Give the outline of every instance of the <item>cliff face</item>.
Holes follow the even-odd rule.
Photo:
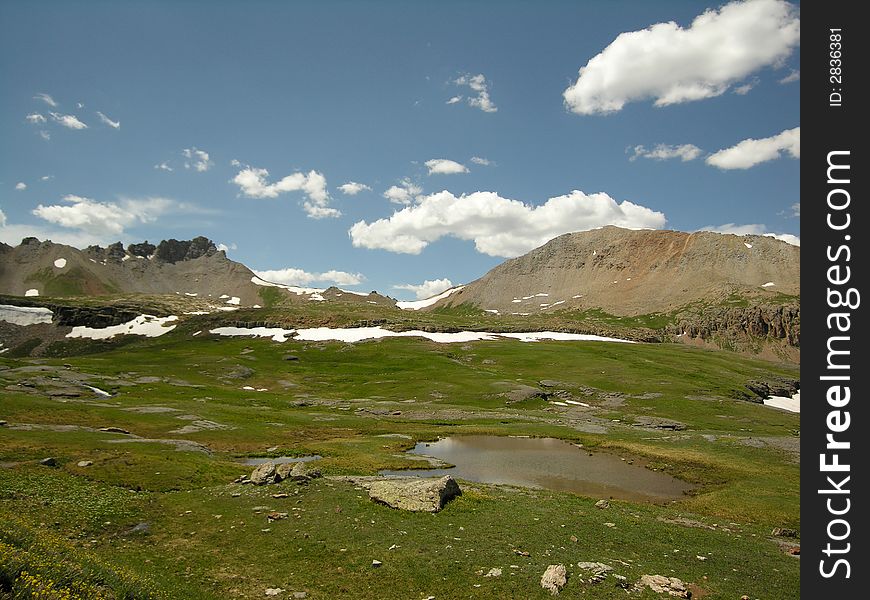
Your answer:
[[[666,331],[673,335],[683,335],[708,341],[717,335],[741,336],[766,340],[780,340],[788,345],[800,347],[800,305],[787,305],[785,306],[756,306],[741,308],[726,308],[710,309],[702,313],[681,316],[677,324],[669,326]]]

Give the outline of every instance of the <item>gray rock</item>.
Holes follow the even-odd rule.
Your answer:
[[[567,584],[567,573],[564,565],[560,564],[556,565],[549,565],[541,577],[541,586],[553,595],[559,594],[560,590]]]
[[[771,536],[797,538],[797,533],[795,529],[777,527],[772,530]]]
[[[655,592],[661,594],[666,593],[674,597],[681,598],[691,598],[691,593],[686,587],[686,583],[675,577],[667,577],[660,575],[650,575],[646,574],[641,577],[636,586],[639,590],[648,587]]]
[[[595,507],[601,509],[606,509],[610,507],[610,505],[609,501],[605,499],[601,499],[595,503]]]
[[[123,535],[146,535],[150,533],[150,524],[147,522],[141,522],[136,525],[123,533]]]
[[[119,427],[114,426],[106,427],[98,429],[103,432],[114,433],[125,434],[129,435],[130,433],[129,431]]]
[[[456,496],[461,495],[461,491],[455,480],[449,476],[445,476],[438,479],[389,479],[373,482],[369,490],[369,495],[372,500],[399,509],[418,512],[439,512],[449,500]]]
[[[289,475],[289,479],[296,481],[306,481],[320,477],[321,475],[320,471],[306,462],[293,463]]]
[[[381,566],[383,564],[382,561],[376,560],[372,560],[372,565],[370,565],[374,568],[377,568]]]
[[[270,461],[257,466],[252,472],[248,479],[254,484],[259,485],[275,483],[278,479],[275,464]]]
[[[87,460],[82,460],[77,463],[78,468],[79,467],[88,467],[92,465],[93,465],[93,461]]]
[[[57,459],[53,457],[47,457],[43,459],[41,459],[39,464],[45,466],[52,467],[56,467],[57,465]]]
[[[276,466],[277,481],[281,481],[290,478],[291,472],[296,463],[281,463]]]
[[[0,427],[6,426],[9,423],[5,420],[0,420]]]
[[[282,359],[282,360],[287,361],[298,361],[300,357],[293,355],[285,355]]]

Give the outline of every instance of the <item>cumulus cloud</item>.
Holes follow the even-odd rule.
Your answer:
[[[800,202],[798,202],[791,205],[792,215],[794,217],[800,217]]]
[[[154,165],[154,169],[167,171],[169,172],[173,172],[173,168],[166,162],[162,162]]]
[[[640,157],[657,160],[665,160],[678,158],[685,162],[694,160],[702,154],[702,150],[693,144],[674,145],[662,144],[657,144],[654,148],[648,149],[642,145],[635,146],[632,150],[633,153],[629,160],[633,161]]]
[[[174,207],[175,203],[168,199],[157,197],[137,199],[124,198],[117,202],[100,202],[89,198],[73,195],[67,195],[62,199],[66,204],[48,205],[39,205],[31,213],[48,222],[65,228],[76,229],[95,237],[109,237],[122,235],[127,227],[154,222],[160,216],[166,213]]]
[[[426,280],[421,284],[400,284],[391,286],[396,289],[408,290],[414,292],[418,300],[430,298],[455,286],[450,279],[443,278],[434,280]]]
[[[78,130],[86,129],[88,126],[73,115],[64,115],[54,112],[50,112],[49,115],[55,122],[67,128]]]
[[[754,80],[738,86],[733,89],[733,92],[738,95],[747,95],[759,82],[758,78]]]
[[[330,197],[327,190],[326,178],[319,172],[312,170],[306,174],[299,172],[289,175],[274,183],[268,183],[267,178],[269,174],[266,169],[247,167],[239,172],[232,181],[238,185],[243,195],[250,198],[274,198],[283,192],[302,191],[307,197],[302,206],[308,216],[315,219],[337,217],[342,214],[339,210],[329,207]]]
[[[288,267],[283,269],[273,270],[255,270],[254,273],[263,280],[275,283],[294,286],[305,286],[314,283],[329,283],[350,286],[359,284],[366,279],[361,273],[352,273],[336,270],[330,270],[322,273],[310,272],[297,268]]]
[[[187,148],[182,151],[182,154],[185,158],[184,167],[187,169],[193,169],[198,172],[204,172],[209,170],[213,165],[208,153],[194,147],[192,148]]]
[[[492,166],[496,164],[492,161],[486,158],[474,156],[470,159],[472,163],[483,166]]]
[[[96,110],[96,113],[99,118],[101,122],[115,129],[119,129],[121,124],[120,125],[120,121],[114,121],[101,112]]]
[[[43,93],[38,93],[32,98],[40,100],[44,102],[48,105],[54,108],[58,106],[58,104],[49,94]]]
[[[18,191],[24,190],[28,187],[27,186],[24,182],[18,182],[14,187],[15,190],[20,190]]]
[[[230,165],[234,167],[239,167],[241,166],[241,162],[240,161],[236,159],[232,159],[230,162]]]
[[[467,167],[457,162],[447,159],[433,159],[425,161],[425,164],[428,169],[428,175],[439,174],[450,174],[469,173]]]
[[[793,69],[788,75],[779,80],[779,84],[786,84],[795,82],[800,80],[800,71]]]
[[[352,181],[345,183],[338,187],[338,188],[343,194],[353,196],[363,191],[371,191],[372,188],[365,184]]]
[[[422,193],[423,189],[408,178],[404,178],[396,185],[390,187],[383,193],[383,197],[394,203],[408,205],[415,201]]]
[[[800,126],[768,138],[756,139],[749,138],[732,147],[721,150],[709,156],[706,160],[707,164],[726,170],[739,169],[748,169],[758,164],[780,158],[784,151],[794,158],[800,158]]]
[[[25,119],[32,124],[43,124],[47,122],[45,116],[39,113],[31,113],[33,114],[26,115]]]
[[[774,238],[795,246],[800,246],[800,237],[790,234],[769,232],[764,224],[751,224],[739,225],[732,223],[728,223],[720,226],[707,226],[703,227],[698,231],[708,231],[726,234],[732,234],[740,236],[751,235],[758,235]]]
[[[50,136],[51,137],[49,132],[44,130],[40,130],[39,133],[40,137],[45,140],[50,140]]]
[[[779,66],[800,42],[800,23],[797,7],[783,0],[747,0],[731,2],[717,10],[711,9],[696,17],[687,29],[673,22],[655,24],[643,30],[621,33],[613,42],[581,68],[576,82],[565,90],[563,96],[567,108],[576,114],[605,114],[621,110],[626,103],[653,98],[657,107],[720,96],[732,86],[764,67]]]
[[[552,198],[540,206],[527,205],[519,201],[503,198],[493,192],[478,192],[457,197],[447,190],[419,198],[416,204],[397,211],[391,217],[371,222],[359,221],[350,228],[349,233],[355,247],[383,249],[398,253],[419,254],[428,244],[449,235],[464,240],[473,240],[478,251],[491,256],[514,257],[524,253],[563,233],[587,230],[607,225],[631,228],[661,228],[666,222],[664,214],[627,201],[619,203],[605,193],[586,194],[576,190],[568,194]]]
[[[218,243],[216,247],[217,247],[217,250],[227,252],[230,250],[235,250],[238,248],[236,243],[231,243],[228,245],[224,243]]]
[[[476,95],[465,97],[466,102],[471,106],[489,113],[497,112],[498,109],[492,101],[489,92],[489,86],[484,75],[480,74],[473,75],[465,74],[454,80],[453,83],[458,86],[468,86]],[[462,102],[463,96],[455,96],[446,102],[452,104]]]

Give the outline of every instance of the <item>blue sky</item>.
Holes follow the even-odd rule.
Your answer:
[[[25,234],[77,245],[207,236],[228,247],[228,256],[285,282],[324,287],[332,283],[407,299],[473,280],[509,256],[516,256],[559,234],[604,225],[777,234],[794,243],[799,233],[799,7],[781,0],[716,3],[677,1],[601,2],[4,2],[0,11],[0,240],[15,245]]]

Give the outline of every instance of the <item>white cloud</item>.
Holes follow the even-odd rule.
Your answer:
[[[79,102],[77,102],[76,105],[78,109],[80,109],[84,108],[85,105],[83,103]]]
[[[264,169],[252,167],[247,167],[239,172],[232,181],[238,185],[243,195],[250,198],[274,198],[282,193],[294,191],[303,191],[308,199],[303,204],[303,208],[309,217],[314,219],[337,217],[342,214],[339,210],[329,207],[330,197],[327,190],[327,183],[325,177],[319,172],[312,170],[306,174],[299,172],[291,174],[272,184],[267,183],[268,171]]]
[[[791,205],[792,215],[792,216],[800,218],[800,202],[798,202]]]
[[[800,246],[800,237],[790,234],[768,232],[766,226],[762,224],[752,224],[738,225],[733,223],[729,223],[718,226],[707,226],[703,227],[698,231],[708,231],[726,234],[732,234],[740,236],[751,235],[759,235],[774,238],[795,246]]]
[[[40,179],[42,181],[47,181],[52,179],[55,177],[52,175],[44,175],[46,176],[41,176]]]
[[[483,157],[474,156],[469,160],[473,163],[483,166],[494,166],[495,162]]]
[[[162,163],[156,164],[154,165],[154,169],[167,171],[172,173],[173,169],[170,165],[165,162],[160,162]]]
[[[64,115],[54,112],[50,112],[49,114],[52,119],[59,124],[65,127],[76,130],[86,129],[88,126],[73,115]]]
[[[209,170],[213,165],[208,153],[194,147],[192,148],[187,148],[182,151],[182,155],[186,158],[184,165],[186,169],[193,169],[198,172],[204,172]]]
[[[383,193],[383,197],[394,203],[408,205],[414,201],[422,194],[423,190],[420,186],[414,183],[409,178],[404,178],[396,185],[390,187]]]
[[[113,128],[118,129],[120,128],[120,121],[114,121],[101,112],[96,110],[96,113],[99,118],[101,122]]]
[[[747,95],[759,82],[758,78],[738,86],[733,89],[733,92],[738,95]]]
[[[40,130],[39,133],[40,137],[45,140],[50,140],[50,134],[49,132],[44,130]]]
[[[481,74],[472,75],[466,74],[459,77],[452,82],[456,85],[468,87],[478,94],[465,98],[468,104],[485,112],[497,112],[498,109],[492,101],[489,92],[489,88],[485,76]],[[446,102],[449,104],[454,104],[462,101],[462,96],[455,96]]]
[[[4,212],[0,208],[0,228],[2,228],[6,226],[7,218]]]
[[[665,160],[678,158],[685,162],[694,160],[702,154],[702,150],[693,144],[674,145],[662,144],[657,144],[654,148],[648,149],[642,145],[637,145],[632,149],[633,153],[629,160],[633,161],[640,157],[657,160]]]
[[[89,235],[103,238],[123,235],[125,228],[138,224],[150,223],[176,206],[175,202],[164,198],[154,197],[139,199],[122,198],[119,202],[101,202],[88,198],[68,194],[63,199],[66,204],[51,205],[47,206],[40,204],[31,213],[51,223],[66,228],[79,230]]]
[[[224,243],[218,243],[216,247],[217,247],[217,250],[227,252],[230,250],[236,250],[238,247],[236,243],[231,243],[228,245]]]
[[[418,300],[426,299],[441,293],[454,286],[450,279],[443,278],[434,280],[426,280],[421,284],[401,284],[391,286],[396,289],[408,290],[414,292]]]
[[[25,118],[29,123],[34,124],[42,124],[47,122],[45,116],[39,113],[33,113],[26,116]]]
[[[721,150],[709,156],[706,160],[707,164],[726,170],[737,169],[747,169],[761,163],[780,158],[784,151],[794,158],[800,158],[800,127],[792,129],[786,130],[775,136],[756,140],[751,138],[744,140],[732,147]]]
[[[493,192],[478,192],[457,197],[446,190],[417,199],[417,204],[401,209],[389,217],[369,223],[360,220],[349,229],[354,247],[377,248],[400,253],[419,254],[428,244],[446,236],[475,241],[477,251],[493,256],[511,257],[520,255],[563,233],[587,230],[607,225],[615,225],[628,228],[660,228],[666,221],[664,214],[627,201],[618,203],[605,193],[586,194],[575,190],[569,194],[552,198],[540,206],[530,206],[519,201],[503,198]]]
[[[38,93],[32,98],[40,100],[44,102],[48,105],[52,107],[57,107],[58,103],[48,94],[44,93]]]
[[[764,67],[777,66],[800,44],[800,24],[797,7],[783,0],[747,0],[731,2],[717,10],[711,9],[696,17],[690,27],[684,28],[673,22],[655,24],[643,30],[621,33],[613,42],[581,68],[576,83],[565,90],[563,96],[567,108],[577,114],[601,114],[619,111],[629,102],[654,98],[656,107],[714,97],[722,94],[731,86]]]
[[[800,71],[793,69],[788,75],[778,81],[781,84],[786,84],[798,81],[800,80]]]
[[[234,167],[239,167],[241,166],[241,162],[236,159],[233,159],[230,161],[230,165]]]
[[[457,162],[447,159],[433,159],[425,161],[429,176],[430,175],[437,174],[452,174],[469,173],[467,167]]]
[[[360,284],[366,278],[361,274],[335,270],[331,270],[320,273],[313,273],[297,268],[285,268],[283,269],[254,271],[257,276],[266,281],[294,286],[304,286],[313,283],[330,283],[349,286]]]
[[[363,191],[371,191],[372,188],[365,184],[352,181],[345,183],[337,188],[344,194],[353,196]]]
[[[24,182],[18,182],[14,187],[15,190],[20,190],[18,191],[24,190],[28,187],[27,186]]]

